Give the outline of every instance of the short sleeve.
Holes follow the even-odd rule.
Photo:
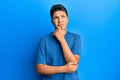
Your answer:
[[[72,48],[72,51],[73,53],[78,55],[81,56],[81,39],[79,35],[77,35],[74,40]]]
[[[45,47],[45,40],[43,39],[41,39],[38,46],[36,58],[36,64],[46,64],[46,60]]]

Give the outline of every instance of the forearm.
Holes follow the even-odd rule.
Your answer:
[[[60,42],[62,49],[64,57],[67,63],[68,62],[76,62],[77,60],[72,52],[69,47],[64,37]]]
[[[54,74],[66,72],[65,70],[65,66],[51,66],[43,64],[42,65],[38,64],[37,63],[36,68],[38,73],[43,74]]]

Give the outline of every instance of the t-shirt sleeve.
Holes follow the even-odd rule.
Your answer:
[[[46,60],[45,47],[45,40],[43,39],[41,39],[38,46],[36,58],[36,64],[46,64]]]
[[[79,35],[75,37],[73,45],[72,50],[73,53],[78,55],[81,56],[81,39]]]

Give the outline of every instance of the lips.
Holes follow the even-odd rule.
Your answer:
[[[58,26],[63,26],[65,24],[58,24]]]

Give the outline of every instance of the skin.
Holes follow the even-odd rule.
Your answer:
[[[64,11],[57,11],[55,12],[54,12],[52,20],[52,22],[55,28],[55,32],[54,30],[53,34],[59,42],[61,46],[62,50],[66,63],[65,65],[61,66],[52,66],[44,64],[37,64],[36,67],[38,73],[43,74],[53,74],[66,72],[64,73],[70,73],[75,72],[76,68],[77,70],[78,64],[79,59],[80,61],[80,56],[78,55],[74,55],[70,49],[66,41],[64,35],[65,37],[66,31],[66,29],[68,21],[68,17]]]

